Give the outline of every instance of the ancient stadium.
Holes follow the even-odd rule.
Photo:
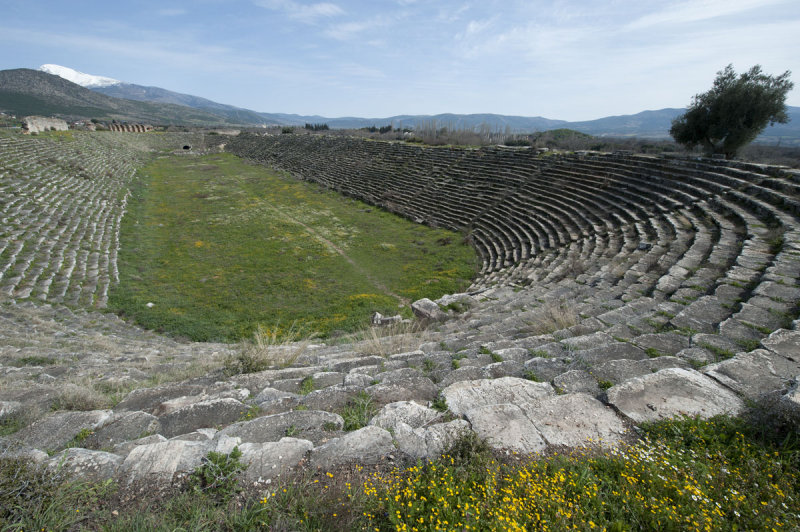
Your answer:
[[[355,463],[364,468],[436,458],[466,434],[473,434],[499,453],[523,455],[581,448],[612,449],[636,439],[639,424],[687,416],[737,415],[766,400],[774,411],[797,412],[800,396],[795,379],[800,373],[800,171],[779,167],[693,157],[587,152],[541,154],[532,149],[435,147],[325,135],[75,132],[68,142],[54,134],[0,136],[0,416],[3,423],[2,451],[97,482],[112,479],[121,486],[174,486],[206,463],[209,452],[241,451],[242,483],[260,490],[305,471],[329,471]],[[306,340],[269,346],[272,366],[250,372],[225,370],[244,347],[238,344],[191,342],[149,331],[104,310],[119,281],[120,228],[138,170],[158,153],[189,158],[222,151],[276,169],[424,225],[457,231],[480,256],[479,271],[464,292],[412,302],[415,318],[375,327],[375,336],[344,341]],[[368,405],[359,421],[352,419],[353,405]]]

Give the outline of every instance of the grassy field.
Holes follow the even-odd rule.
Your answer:
[[[459,234],[418,225],[357,201],[243,161],[227,153],[200,157],[188,156],[161,157],[142,170],[140,180],[129,201],[129,211],[123,220],[119,260],[120,284],[110,293],[109,308],[133,318],[144,327],[200,341],[234,341],[250,336],[259,324],[269,331],[288,329],[292,324],[323,336],[365,327],[372,312],[410,315],[408,302],[423,297],[433,298],[465,289],[476,270],[477,256]]]

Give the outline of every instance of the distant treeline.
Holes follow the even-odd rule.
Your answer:
[[[326,131],[330,129],[328,125],[329,124],[315,124],[305,123],[304,127],[306,130],[315,131]]]

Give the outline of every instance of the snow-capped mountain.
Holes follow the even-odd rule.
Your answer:
[[[40,71],[55,75],[82,86],[90,89],[103,87],[107,87],[122,84],[122,82],[116,79],[88,74],[63,66],[52,64],[45,64],[39,67]]]

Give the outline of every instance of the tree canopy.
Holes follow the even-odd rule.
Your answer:
[[[785,102],[787,94],[793,87],[789,70],[776,77],[763,73],[759,64],[738,76],[730,64],[723,70],[718,72],[711,89],[704,93],[695,95],[686,113],[673,120],[670,132],[675,141],[688,147],[703,146],[707,153],[724,153],[727,159],[734,157],[740,148],[753,140],[770,124],[789,122]]]

